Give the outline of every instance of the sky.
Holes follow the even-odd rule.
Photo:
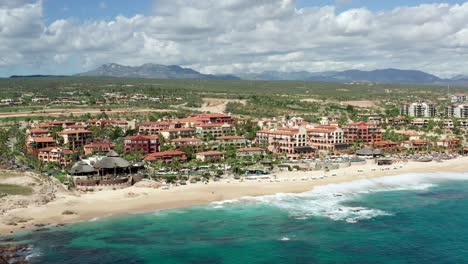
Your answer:
[[[0,0],[0,76],[31,74],[43,74],[68,75],[90,70],[106,63],[116,63],[133,66],[149,63],[185,66],[205,73],[220,74],[252,73],[266,71],[335,71],[353,69],[367,70],[389,68],[422,70],[445,78],[468,73],[468,2],[453,0],[440,1],[420,0],[203,0]]]

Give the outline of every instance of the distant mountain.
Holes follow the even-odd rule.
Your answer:
[[[459,75],[455,76],[450,79],[449,78],[450,84],[458,85],[467,86],[468,86],[468,76],[466,75]]]
[[[425,84],[442,82],[445,80],[433,75],[421,71],[411,70],[385,69],[366,71],[356,70],[350,70],[338,72],[334,71],[322,72],[314,72],[314,73],[305,71],[297,72],[285,72],[269,71],[256,74],[240,74],[239,76],[244,79],[259,80],[306,80],[330,82],[343,82],[364,81],[382,83],[423,83]]]
[[[150,63],[139,66],[126,66],[113,63],[109,63],[101,66],[96,69],[76,75],[79,76],[97,76],[116,77],[139,78],[169,79],[197,79],[220,80],[237,80],[241,78],[231,75],[215,75],[203,74],[194,70],[189,68],[185,68],[175,65],[165,66],[167,65],[152,64]]]
[[[236,74],[241,78],[248,80],[308,80],[312,78],[317,77],[323,76],[324,77],[333,74],[337,72],[325,72],[313,73],[305,71],[290,72],[270,71],[266,71],[259,73]]]
[[[65,75],[43,75],[40,74],[36,75],[13,75],[8,78],[40,78],[57,77],[68,77]]]

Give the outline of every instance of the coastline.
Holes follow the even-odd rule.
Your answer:
[[[270,195],[278,193],[299,193],[309,191],[318,186],[348,182],[364,179],[369,179],[411,173],[468,172],[468,156],[446,161],[441,163],[433,162],[415,162],[399,163],[388,166],[377,166],[371,159],[364,165],[358,165],[331,171],[327,173],[328,177],[321,179],[311,179],[311,177],[318,177],[325,173],[321,171],[312,171],[304,172],[300,171],[273,173],[277,176],[277,180],[246,181],[242,182],[235,180],[223,180],[206,184],[198,183],[175,187],[168,190],[132,186],[128,188],[116,190],[106,190],[78,195],[70,192],[57,193],[57,198],[53,201],[44,205],[34,205],[24,208],[13,209],[0,216],[0,236],[27,229],[33,229],[36,225],[61,224],[92,220],[97,218],[152,211],[187,207],[225,200],[235,199],[247,196],[257,196]],[[15,226],[6,224],[13,218],[28,220]],[[77,214],[62,214],[66,209]],[[382,170],[382,168],[389,168],[389,170]]]

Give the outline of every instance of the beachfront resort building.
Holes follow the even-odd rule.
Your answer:
[[[39,150],[44,148],[57,146],[54,138],[47,136],[42,136],[38,137],[28,136],[26,139],[26,148],[28,152],[32,153],[37,156]]]
[[[144,135],[137,135],[135,136],[131,136],[127,137],[124,141],[124,150],[126,153],[133,152],[140,152],[143,154],[148,155],[148,154],[157,152],[160,150],[160,146],[159,139],[157,136]]]
[[[436,104],[428,102],[416,102],[414,103],[406,103],[402,105],[400,111],[401,115],[413,117],[433,117],[437,114],[437,109]]]
[[[411,140],[405,141],[402,143],[402,147],[408,150],[413,151],[423,151],[428,150],[432,147],[432,143],[430,140],[426,139],[418,139],[416,140]]]
[[[265,156],[266,154],[266,149],[258,147],[244,147],[246,148],[241,148],[237,149],[237,157],[256,156]]]
[[[231,115],[221,114],[191,114],[187,117],[198,120],[198,123],[203,123],[208,124],[206,123],[215,124],[235,124],[235,120]]]
[[[96,141],[85,145],[84,148],[84,154],[87,155],[91,155],[99,153],[107,153],[112,150],[114,149],[115,145],[110,143],[110,142],[107,138],[106,140],[100,141]]]
[[[281,156],[285,156],[289,159],[296,160],[301,158],[308,158],[313,157],[314,153],[314,149],[309,145],[307,128],[303,127],[297,128],[278,128],[274,130],[263,130],[257,131],[256,136],[256,143],[266,146],[273,154]]]
[[[457,138],[445,138],[447,139],[438,140],[436,143],[436,144],[438,147],[442,147],[448,149],[457,149],[461,147],[461,140]]]
[[[170,140],[178,138],[187,138],[194,137],[195,135],[195,128],[187,127],[183,127],[181,128],[177,128],[162,130],[159,132],[161,136],[163,136],[165,140]]]
[[[36,155],[38,154],[38,150],[42,148],[51,147],[55,146],[56,144],[54,139],[50,135],[50,131],[45,129],[39,128],[31,128],[27,130],[26,131],[26,143],[25,141],[27,151]]]
[[[160,161],[164,163],[171,163],[175,160],[182,161],[186,161],[187,159],[186,155],[183,151],[175,150],[170,150],[168,151],[159,152],[155,153],[152,153],[148,155],[143,159],[146,161],[151,162],[155,162]]]
[[[216,151],[206,151],[208,152],[204,152],[196,153],[196,159],[201,161],[204,162],[216,162],[220,161],[224,158],[224,154],[222,152]]]
[[[138,128],[138,133],[140,134],[155,135],[159,135],[160,131],[165,130],[177,128],[181,128],[181,124],[176,122],[168,121],[158,121],[156,122],[145,122],[140,124]]]
[[[83,146],[93,141],[93,136],[91,131],[83,129],[76,130],[72,129],[74,130],[65,130],[59,133],[59,134],[63,139],[63,144],[69,146],[70,149],[75,149]]]
[[[355,143],[353,142],[359,143],[366,144],[378,142],[383,140],[381,128],[374,124],[363,122],[359,122],[355,123],[351,123],[346,125],[342,128],[344,133],[345,141],[349,143]]]
[[[38,154],[38,158],[41,162],[46,163],[55,163],[61,166],[66,166],[70,165],[73,161],[73,156],[74,152],[72,150],[64,148],[48,147],[39,150]]]
[[[216,138],[216,144],[219,146],[233,146],[238,148],[242,147],[246,147],[249,143],[249,140],[242,136],[237,136],[233,135],[235,136],[221,136]]]
[[[319,150],[324,150],[333,151],[335,150],[345,143],[345,139],[343,130],[339,127],[326,125],[320,125],[308,130],[309,140],[309,145]]]
[[[205,140],[212,140],[219,137],[225,136],[232,135],[235,133],[235,126],[227,123],[222,124],[220,123],[214,123],[212,124],[203,124],[195,126],[197,136],[202,139]]]
[[[192,137],[188,138],[179,138],[171,140],[172,145],[176,148],[178,149],[190,147],[190,148],[194,148],[197,152],[203,145],[203,141],[200,139],[195,137]]]

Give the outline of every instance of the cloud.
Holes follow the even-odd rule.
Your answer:
[[[406,7],[400,7],[387,11],[371,11],[365,8],[350,9],[339,12],[332,6],[298,8],[294,0],[227,0],[223,1],[163,0],[155,1],[153,15],[118,16],[110,20],[95,20],[83,21],[71,19],[57,20],[47,24],[43,16],[42,1],[0,1],[0,70],[21,67],[25,65],[35,65],[62,73],[64,63],[77,59],[79,66],[76,71],[86,70],[104,63],[113,62],[131,65],[137,65],[145,63],[177,64],[190,67],[209,73],[259,72],[265,70],[299,71],[304,70],[311,71],[384,68],[388,67],[424,70],[444,76],[461,73],[468,65],[468,4],[428,4]],[[336,1],[342,5],[348,1]]]

